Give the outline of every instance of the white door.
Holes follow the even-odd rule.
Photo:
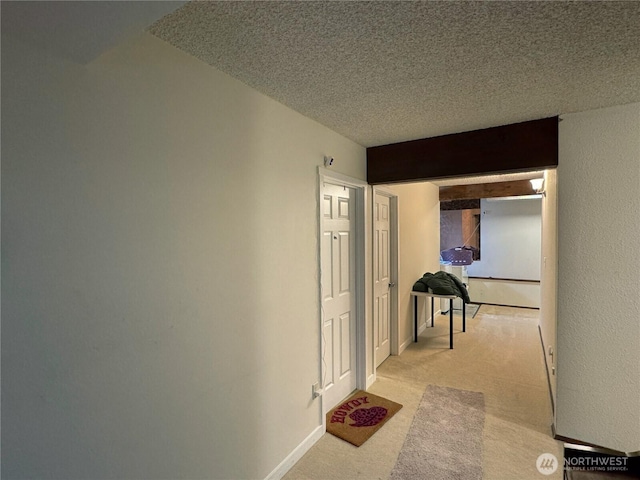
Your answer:
[[[373,247],[374,255],[373,267],[374,287],[374,306],[373,310],[374,320],[374,344],[376,367],[380,365],[390,354],[391,343],[390,338],[391,334],[390,317],[391,308],[390,293],[390,286],[391,282],[390,273],[390,198],[382,195],[375,193],[374,210],[374,243]]]
[[[356,302],[355,279],[355,190],[349,187],[328,184],[323,185],[322,206],[321,283],[322,287],[322,321],[324,349],[323,375],[324,393],[323,406],[326,412],[356,389]]]

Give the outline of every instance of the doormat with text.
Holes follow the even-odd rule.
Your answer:
[[[326,417],[327,431],[332,434],[356,446],[360,446],[367,440],[401,409],[402,405],[381,397],[360,390],[353,393],[350,397],[328,412]]]

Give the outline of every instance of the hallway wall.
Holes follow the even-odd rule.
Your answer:
[[[640,263],[640,224],[638,217],[640,206],[640,103],[563,116],[559,126],[558,211],[558,287],[557,434],[609,448],[629,452],[640,451]]]
[[[334,170],[361,179],[365,178],[365,149],[150,35],[139,36],[85,65],[71,64],[2,34],[2,478],[103,479],[264,478],[321,424],[319,400],[311,399],[311,385],[320,379],[317,218],[317,169],[326,154],[335,157]]]
[[[439,188],[432,183],[424,182],[395,185],[391,188],[399,195],[399,235],[400,239],[399,254],[399,272],[398,287],[399,309],[399,336],[401,351],[413,340],[413,298],[410,294],[414,283],[426,272],[435,272],[439,270],[440,224],[439,195]],[[420,301],[419,320],[419,329],[424,327],[424,301]]]
[[[542,200],[542,240],[541,245],[540,320],[540,327],[552,396],[555,403],[557,387],[557,374],[553,371],[558,357],[556,336],[557,322],[557,269],[558,265],[557,252],[557,237],[558,233],[557,216],[557,171],[550,169],[545,172],[545,195]]]

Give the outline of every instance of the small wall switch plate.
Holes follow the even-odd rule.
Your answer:
[[[315,398],[319,397],[322,393],[322,392],[320,388],[319,383],[316,383],[312,385],[312,397]]]

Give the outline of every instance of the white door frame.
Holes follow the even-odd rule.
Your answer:
[[[320,336],[320,346],[319,375],[321,388],[324,388],[323,381],[323,357],[325,349],[323,330],[322,295],[321,288],[322,248],[323,216],[322,212],[323,196],[323,184],[343,185],[355,189],[355,253],[356,331],[356,389],[367,389],[367,361],[369,357],[368,353],[365,303],[366,289],[366,272],[367,268],[366,259],[367,246],[365,206],[367,205],[369,193],[369,185],[364,181],[331,171],[322,167],[318,167],[318,236],[318,270],[319,320],[318,325]],[[323,428],[326,428],[326,412],[334,406],[327,406],[321,396],[321,413]]]
[[[396,285],[390,289],[390,303],[391,355],[399,355],[400,351],[399,330],[399,326],[398,322],[399,314],[398,286],[399,276],[399,227],[398,214],[399,210],[397,194],[391,190],[380,186],[374,186],[372,197],[372,234],[375,227],[373,218],[374,212],[375,195],[378,194],[389,198],[390,222],[390,281]],[[372,288],[375,280],[372,278]]]

